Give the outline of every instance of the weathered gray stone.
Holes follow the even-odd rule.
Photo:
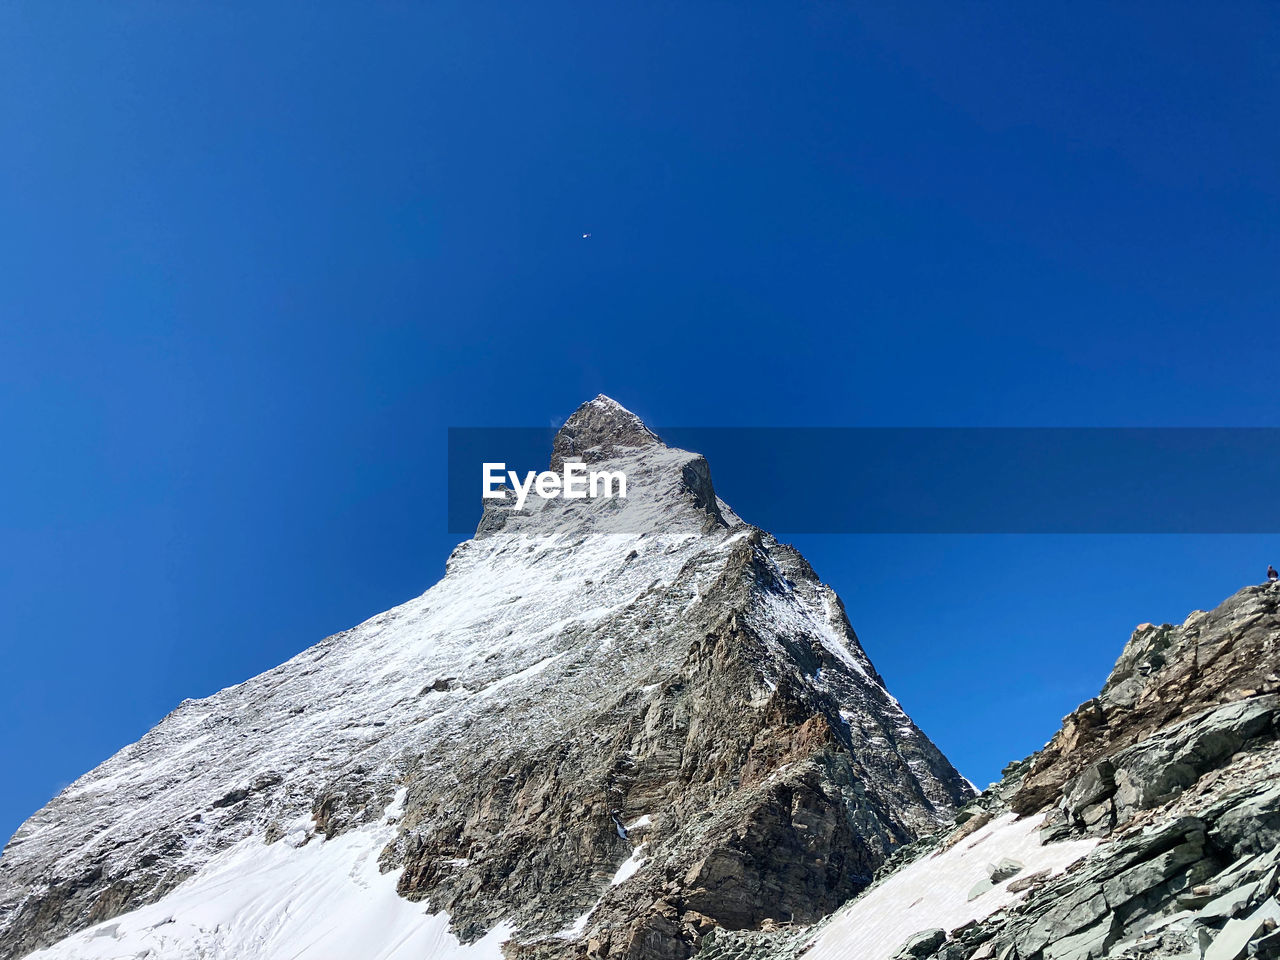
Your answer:
[[[1280,906],[1275,899],[1270,899],[1245,918],[1231,920],[1213,940],[1204,955],[1204,960],[1235,960],[1244,954],[1250,941],[1267,930],[1268,920],[1273,926],[1280,922]]]
[[[1018,951],[1021,956],[1030,957],[1050,944],[1094,925],[1111,913],[1100,886],[1087,884],[1072,892],[1036,917],[1026,929],[1015,934]]]
[[[1274,866],[1261,877],[1258,883],[1258,892],[1260,896],[1268,896],[1275,895],[1280,892],[1280,867]]]
[[[1090,766],[1103,760],[1118,761],[1127,750],[1152,738],[1163,739],[1184,721],[1220,707],[1272,695],[1280,689],[1276,668],[1276,637],[1280,630],[1280,589],[1270,585],[1248,586],[1208,613],[1196,612],[1182,626],[1145,624],[1133,633],[1099,696],[1072,712],[1051,742],[1032,759],[1010,804],[1020,816],[1044,809],[1067,795],[1073,814],[1106,796],[1105,777],[1081,777]],[[1222,735],[1196,736],[1183,743],[1168,742],[1168,754],[1157,744],[1124,758],[1136,764],[1126,772],[1125,810],[1116,820],[1122,826],[1130,809],[1146,809],[1185,789],[1201,775],[1228,763],[1241,743],[1255,737],[1275,738],[1274,729],[1227,723]],[[1100,819],[1101,828],[1110,829],[1109,818]],[[1155,762],[1144,770],[1143,757]]]
[[[1103,758],[1088,767],[1064,787],[1063,795],[1064,807],[1070,813],[1078,816],[1081,811],[1111,797],[1116,791],[1115,768],[1109,758]]]
[[[1235,856],[1275,851],[1280,844],[1280,782],[1263,787],[1217,819],[1211,838],[1216,844],[1229,850]]]
[[[1208,921],[1235,917],[1255,899],[1259,889],[1259,884],[1254,882],[1226,892],[1214,898],[1198,911],[1198,916],[1201,920]]]
[[[1077,811],[1078,819],[1088,828],[1097,828],[1101,826],[1110,826],[1111,822],[1115,816],[1115,804],[1110,798],[1083,808]]]
[[[898,958],[914,958],[918,960],[931,955],[946,941],[946,931],[940,928],[932,928],[914,934],[906,940],[896,953]]]
[[[1280,775],[1280,762],[1263,761],[1274,748],[1277,696],[1273,688],[1180,715],[1176,704],[1165,700],[1158,707],[1169,720],[1150,727],[1136,743],[1090,759],[1066,784],[1041,829],[1042,840],[1087,832],[1120,832],[1066,874],[1026,886],[1029,895],[981,924],[991,936],[975,960],[988,960],[1010,944],[1024,960],[1097,960],[1102,957],[1153,960],[1199,960],[1221,934],[1213,928],[1272,893],[1280,873],[1270,841],[1273,830],[1280,830],[1280,793],[1269,778]],[[1079,747],[1117,718],[1105,696],[1069,716],[1064,729]],[[1060,736],[1056,763],[1070,763]],[[1264,598],[1271,610],[1280,605],[1279,591]],[[1041,768],[1033,757],[1018,776]],[[1196,692],[1190,677],[1177,696]],[[1267,638],[1254,635],[1256,648],[1266,649]],[[1280,638],[1280,613],[1273,617],[1275,635]],[[1137,683],[1134,704],[1145,697]],[[1009,890],[1031,878],[1010,881]],[[1229,935],[1216,950],[1227,951]],[[980,883],[973,892],[979,897],[986,887]],[[1128,826],[1136,817],[1144,827]]]
[[[1178,895],[1176,901],[1179,906],[1187,909],[1197,911],[1214,900],[1216,894],[1210,893],[1198,893],[1193,890],[1193,892]],[[1194,888],[1198,890],[1202,888]]]
[[[1146,932],[1150,934],[1170,926],[1180,924],[1185,925],[1195,918],[1195,912],[1190,910],[1183,910],[1157,919],[1146,926]]]
[[[1264,935],[1256,940],[1251,946],[1251,952],[1256,960],[1277,960],[1280,956],[1280,928]]]
[[[1041,843],[1050,843],[1068,838],[1073,835],[1073,830],[1072,825],[1068,822],[1065,821],[1061,822],[1054,822],[1048,824],[1039,831],[1039,838]]]
[[[1114,921],[1109,919],[1085,930],[1055,940],[1046,945],[1043,951],[1044,960],[1091,960],[1104,955],[1116,938],[1116,934]]]
[[[1262,876],[1274,861],[1268,853],[1258,854],[1246,853],[1224,870],[1214,879],[1213,893],[1219,893],[1255,880]]]
[[[1114,910],[1132,899],[1159,886],[1181,869],[1201,859],[1204,854],[1204,833],[1194,833],[1189,841],[1151,859],[1136,865],[1106,881],[1102,887],[1108,903]]]
[[[1008,884],[1007,890],[1012,893],[1018,893],[1023,891],[1029,889],[1039,883],[1043,883],[1050,875],[1050,871],[1046,869],[1019,877]]]
[[[1267,695],[1227,704],[1204,712],[1112,757],[1116,789],[1114,799],[1117,816],[1121,821],[1136,812],[1157,805],[1187,788],[1206,772],[1223,764],[1249,740],[1271,729],[1280,710],[1280,695]]]
[[[993,884],[998,884],[1015,876],[1023,870],[1024,866],[1021,862],[1008,858],[1002,858],[995,863],[987,865],[987,873]]]

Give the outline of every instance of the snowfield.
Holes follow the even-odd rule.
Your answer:
[[[292,960],[335,960],[340,957],[372,960],[502,960],[501,945],[511,931],[499,926],[475,944],[462,945],[450,934],[447,914],[428,915],[424,904],[414,904],[396,895],[397,873],[379,874],[376,857],[395,830],[381,826],[353,831],[328,841],[314,841],[297,849],[283,841],[264,848],[260,839],[248,838],[209,863],[197,876],[158,902],[77,933],[54,946],[30,955],[30,960],[255,960],[268,957]]]
[[[1027,894],[1008,892],[1010,881],[1045,869],[1055,876],[1086,855],[1099,842],[1094,838],[1048,844],[1039,843],[1040,818],[1015,819],[1013,813],[997,818],[948,850],[938,851],[903,868],[838,911],[819,934],[805,960],[889,960],[912,934],[935,928],[951,931],[970,921],[985,918]],[[997,885],[972,901],[967,898],[974,885],[987,877],[986,866],[1003,858],[1014,859],[1025,866],[1018,876]]]

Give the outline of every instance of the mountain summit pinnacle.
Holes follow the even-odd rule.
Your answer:
[[[717,499],[706,460],[701,455],[666,445],[638,416],[607,396],[600,395],[576,408],[553,439],[550,461],[551,473],[560,473],[568,462],[606,468],[620,485],[618,497],[571,499],[559,496],[526,498],[503,497],[485,500],[483,514],[476,530],[476,539],[485,539],[498,533],[544,536],[556,533],[624,533],[629,535],[687,526],[694,531],[709,523],[726,526],[725,507]]]
[[[580,458],[589,463],[614,457],[619,447],[633,448],[663,445],[661,440],[648,428],[638,416],[611,398],[601,394],[577,408],[557,433],[553,445],[552,468],[559,469],[565,459]]]

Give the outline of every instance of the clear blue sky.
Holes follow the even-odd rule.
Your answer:
[[[546,425],[603,391],[660,425],[1277,425],[1280,11],[1274,4],[980,4],[466,3],[427,4],[6,3],[0,10],[0,608],[1,836],[77,775],[140,735],[183,698],[206,695],[421,591],[438,577],[453,541],[445,532],[445,429],[451,425]],[[1218,601],[1280,559],[1278,537],[803,537],[795,541],[839,592],[889,687],[970,778],[981,783],[1049,738],[1063,714],[1093,693],[1136,622],[1173,620]]]

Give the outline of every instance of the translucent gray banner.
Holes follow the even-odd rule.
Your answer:
[[[1280,531],[1280,428],[697,428],[681,427],[655,430],[667,445],[705,455],[717,495],[747,521],[775,533],[1255,533]],[[471,535],[482,515],[482,464],[500,462],[519,473],[547,470],[554,430],[535,428],[452,428],[449,432],[449,530]],[[618,532],[634,532],[634,518],[644,511],[619,511]],[[596,530],[609,531],[608,511],[602,511]]]

